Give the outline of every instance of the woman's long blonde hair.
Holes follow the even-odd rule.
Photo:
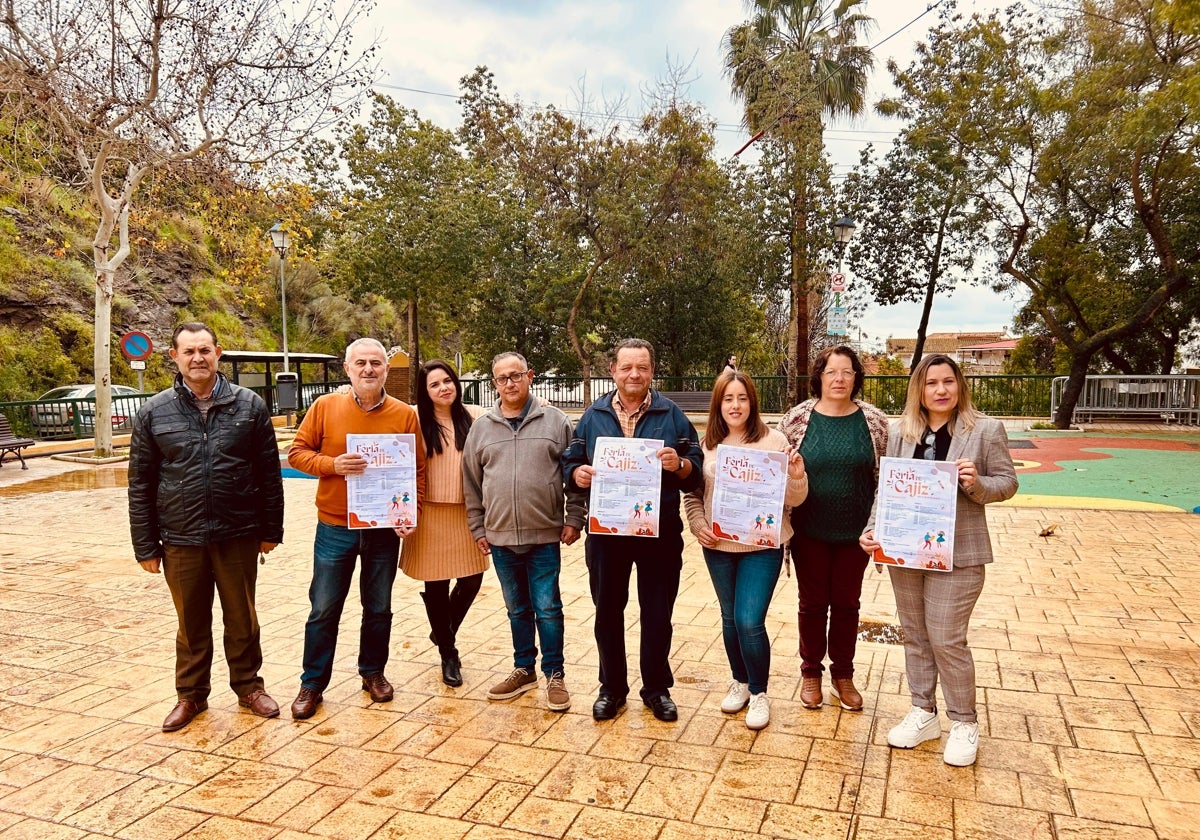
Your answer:
[[[912,372],[908,385],[905,405],[900,418],[900,428],[903,439],[910,442],[919,442],[929,425],[928,413],[922,401],[925,382],[929,369],[936,365],[948,365],[954,373],[958,386],[958,401],[950,420],[952,430],[957,420],[961,418],[966,428],[973,428],[976,419],[985,416],[973,406],[967,383],[959,365],[949,356],[942,354],[934,354],[923,357]]]

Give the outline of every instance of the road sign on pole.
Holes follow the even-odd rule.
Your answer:
[[[130,331],[120,337],[119,342],[120,353],[129,361],[145,361],[151,356],[153,349],[152,341],[146,333],[139,331]]]

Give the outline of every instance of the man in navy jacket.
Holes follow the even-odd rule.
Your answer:
[[[617,390],[598,398],[582,416],[562,461],[567,490],[589,490],[595,470],[591,467],[598,437],[623,437],[661,439],[666,445],[656,452],[664,473],[658,505],[660,532],[657,538],[589,533],[584,546],[591,592],[596,609],[595,635],[599,654],[600,693],[592,708],[594,720],[615,718],[629,691],[624,632],[624,609],[628,600],[630,574],[636,564],[641,631],[640,664],[642,681],[641,698],[659,720],[675,721],[679,713],[668,692],[674,681],[669,661],[672,632],[672,612],[679,588],[683,547],[680,493],[697,488],[702,480],[702,456],[695,428],[676,404],[650,389],[654,371],[653,346],[641,339],[625,339],[615,346],[610,368]]]

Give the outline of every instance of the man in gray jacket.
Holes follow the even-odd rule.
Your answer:
[[[469,527],[482,553],[491,555],[507,607],[514,648],[514,671],[487,692],[490,700],[508,700],[536,687],[537,636],[542,645],[542,670],[547,678],[547,699],[550,710],[566,711],[571,699],[564,683],[563,629],[564,625],[559,580],[561,561],[560,542],[570,545],[578,539],[585,522],[585,498],[579,490],[566,497],[566,518],[560,460],[573,432],[569,420],[561,411],[530,396],[533,373],[522,354],[508,352],[497,355],[492,362],[493,381],[500,397],[498,405],[473,423],[463,449],[463,486]]]

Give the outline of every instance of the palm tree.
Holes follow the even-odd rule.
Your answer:
[[[823,169],[823,118],[858,115],[864,109],[867,77],[874,61],[869,47],[858,45],[859,36],[864,36],[875,21],[857,9],[865,0],[748,0],[751,19],[728,30],[725,40],[725,67],[735,95],[744,103],[744,122],[750,130],[777,143],[787,159],[791,318],[788,349],[789,395],[796,402],[807,396],[806,374],[809,366],[809,257],[828,242],[828,235],[812,238],[810,228],[813,218],[828,215],[830,208],[813,208],[817,176]]]

